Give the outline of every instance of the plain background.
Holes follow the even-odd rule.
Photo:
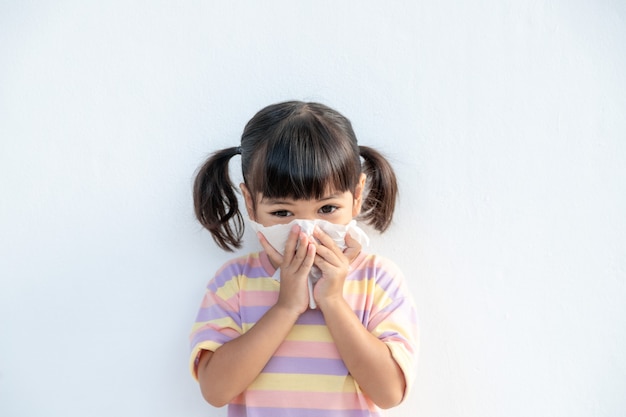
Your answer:
[[[392,230],[374,238],[370,249],[393,259],[404,269],[419,308],[421,337],[419,374],[413,391],[402,406],[389,412],[389,416],[493,417],[532,416],[624,416],[626,409],[626,4],[618,0],[455,1],[375,1],[133,1],[1,1],[0,12],[0,413],[3,417],[74,416],[224,416],[204,402],[188,371],[188,334],[207,281],[230,255],[219,250],[193,218],[191,192],[194,171],[211,151],[237,144],[245,122],[262,106],[287,99],[316,100],[338,109],[351,119],[361,143],[381,149],[396,167],[402,192]],[[259,247],[250,237],[244,251]]]

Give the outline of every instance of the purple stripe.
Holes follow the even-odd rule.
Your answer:
[[[222,307],[214,304],[208,307],[199,309],[196,320],[196,322],[202,322],[229,317],[238,324],[245,323],[255,323],[259,321],[264,314],[268,311],[271,306],[242,306],[239,313],[226,310]],[[318,310],[308,310],[299,317],[296,324],[301,325],[325,325],[325,321],[322,312]]]
[[[373,319],[377,319],[379,315],[383,317],[389,316],[393,317],[394,316],[401,318],[393,320],[394,321],[411,322],[416,321],[416,313],[410,300],[403,298],[396,298],[389,305],[377,312]]]
[[[220,288],[236,277],[241,275],[245,276],[249,279],[264,278],[270,277],[262,266],[241,268],[241,265],[235,264],[231,264],[231,265],[221,270],[209,283],[207,287],[210,291],[216,292]]]
[[[326,325],[324,317],[320,309],[309,309],[303,313],[297,320],[296,324],[301,325]]]
[[[399,288],[398,286],[399,282],[395,276],[388,273],[384,271],[377,271],[377,275],[367,275],[376,280],[376,284],[381,288],[387,293],[391,295],[392,294],[397,294]]]
[[[198,312],[196,322],[202,322],[219,319],[223,318],[228,317],[234,321],[239,325],[241,324],[241,319],[239,315],[236,311],[232,311],[226,310],[220,306],[214,304],[210,306],[205,308],[201,308]]]
[[[258,322],[269,309],[272,306],[240,306],[240,314],[242,323],[254,323]]]
[[[191,335],[190,342],[190,346],[192,350],[198,343],[206,341],[213,341],[218,343],[223,344],[230,341],[231,339],[230,337],[216,330],[209,328],[197,332]]]
[[[248,277],[250,279],[272,277],[265,269],[261,263],[260,259],[256,258],[253,253],[247,256],[233,259],[226,263],[216,274],[209,284],[209,288],[216,289],[220,288],[234,277],[241,275]]]
[[[335,410],[313,409],[284,408],[254,407],[247,409],[245,405],[231,404],[228,407],[228,417],[244,417],[248,416],[261,417],[291,417],[295,416],[302,417],[381,417],[380,413],[367,410]]]
[[[410,344],[407,340],[405,336],[397,332],[393,331],[382,332],[378,337],[379,339],[384,341],[390,339],[395,342],[400,342],[404,344],[406,346],[410,346]]]
[[[398,285],[401,281],[396,277],[402,273],[392,264],[388,264],[387,262],[381,262],[382,259],[371,258],[366,260],[367,266],[360,266],[356,268],[350,273],[346,279],[350,281],[376,280],[376,283],[386,291],[392,291],[394,294],[397,289]]]
[[[267,373],[281,373],[296,374],[319,375],[325,375],[344,376],[348,375],[348,371],[342,360],[338,359],[311,358],[293,357],[285,357],[275,356],[268,362],[263,371]]]
[[[240,311],[241,321],[244,323],[255,323],[259,321],[264,314],[272,307],[268,305],[266,306],[241,306]],[[309,309],[299,317],[296,323],[298,325],[325,325],[325,321],[323,315],[319,309],[313,310]]]

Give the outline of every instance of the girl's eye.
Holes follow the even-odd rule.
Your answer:
[[[339,207],[332,205],[324,205],[320,210],[321,213],[325,214],[329,214],[334,212]]]
[[[285,210],[279,210],[277,211],[271,213],[271,214],[278,217],[287,217],[291,215],[291,214],[289,211]]]

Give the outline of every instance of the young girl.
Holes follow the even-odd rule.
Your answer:
[[[415,308],[402,274],[391,261],[362,251],[363,233],[352,221],[358,217],[383,233],[392,220],[397,190],[395,174],[383,156],[372,148],[359,146],[349,120],[334,110],[318,103],[286,102],[269,106],[258,112],[246,125],[240,146],[223,149],[213,154],[198,171],[194,186],[195,215],[221,248],[231,251],[241,246],[244,224],[235,189],[229,176],[229,162],[234,155],[241,155],[243,182],[240,188],[251,223],[260,230],[257,235],[264,250],[228,261],[209,283],[191,334],[191,368],[206,401],[217,407],[228,404],[228,416],[310,416],[379,416],[381,408],[394,407],[405,398],[413,381],[417,339]],[[285,242],[269,237],[271,229],[290,228]],[[343,231],[339,239],[324,232],[330,229]],[[314,270],[317,281],[311,284]]]

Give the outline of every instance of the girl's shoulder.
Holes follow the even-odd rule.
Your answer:
[[[351,265],[351,271],[348,279],[354,283],[359,283],[354,288],[359,288],[366,287],[369,292],[373,287],[375,291],[387,294],[391,294],[394,299],[410,299],[411,296],[408,284],[403,273],[396,263],[390,259],[384,256],[370,253],[361,253]]]
[[[406,285],[404,274],[394,261],[384,256],[376,254],[362,252],[351,265],[350,279],[360,281],[375,281],[377,285],[382,285],[383,287],[404,288]]]
[[[353,262],[351,266],[352,270],[357,271],[361,271],[376,272],[376,274],[384,273],[394,275],[402,275],[401,271],[395,262],[384,256],[372,253],[361,252]]]
[[[259,252],[252,252],[232,258],[225,262],[216,272],[216,277],[223,277],[244,276],[250,278],[262,276],[272,276],[275,271],[271,264],[267,255],[264,251]]]

